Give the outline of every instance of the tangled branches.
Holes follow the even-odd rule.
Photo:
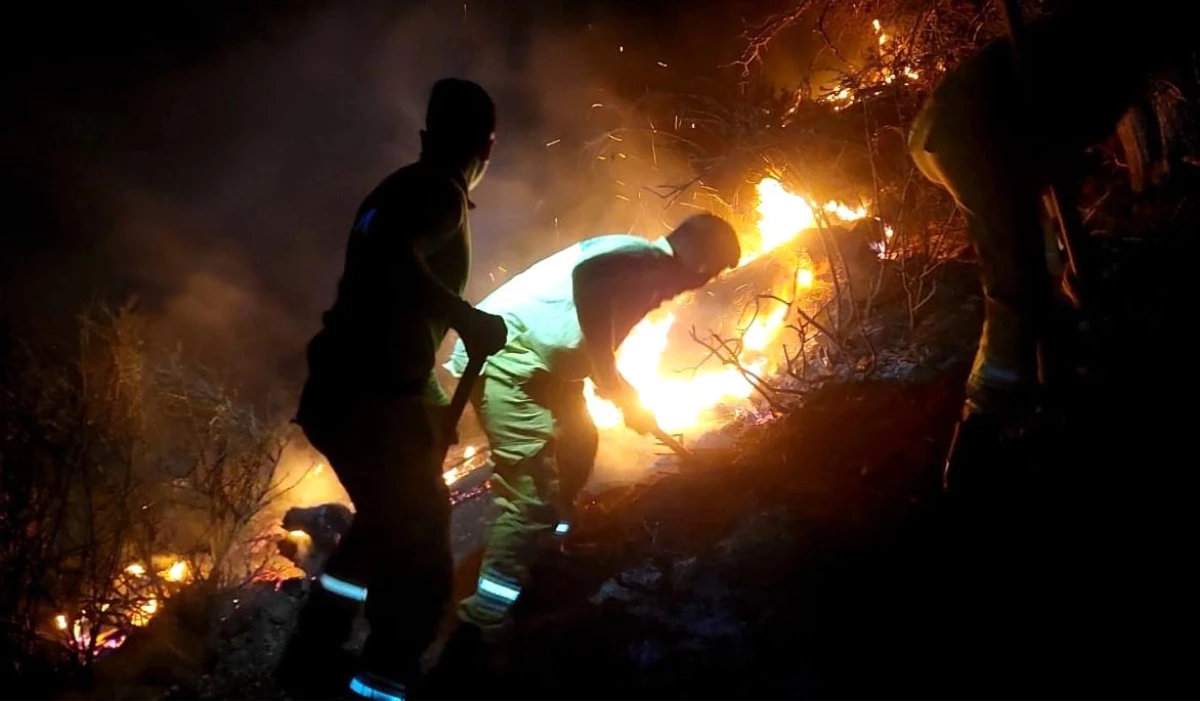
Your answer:
[[[754,65],[761,62],[768,47],[780,33],[797,23],[815,4],[812,0],[802,0],[789,9],[772,15],[747,29],[742,35],[745,42],[745,48],[742,54],[733,64],[741,69],[741,75],[744,80],[749,78]],[[825,3],[827,7],[832,3]]]
[[[5,408],[0,434],[0,572],[0,616],[8,658],[25,666],[5,670],[10,676],[27,673],[33,660],[88,670],[99,651],[119,645],[132,629],[145,625],[183,584],[200,583],[212,593],[241,585],[272,567],[273,544],[263,538],[270,509],[293,484],[278,477],[280,458],[289,438],[284,422],[263,419],[209,372],[184,362],[177,354],[164,357],[145,347],[142,319],[128,306],[112,311],[96,307],[80,317],[80,350],[75,358],[15,344],[7,348],[0,389]]]

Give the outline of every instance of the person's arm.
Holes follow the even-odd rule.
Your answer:
[[[507,330],[502,318],[476,309],[438,279],[430,267],[426,255],[447,243],[461,228],[467,215],[467,200],[461,188],[448,179],[429,181],[408,185],[409,189],[396,194],[398,200],[379,225],[386,232],[387,250],[378,264],[385,266],[381,275],[385,287],[392,282],[397,283],[395,293],[412,297],[399,302],[408,305],[420,305],[432,317],[443,319],[460,335],[470,355],[488,356],[502,349],[507,339]],[[463,245],[463,255],[469,255],[469,245]]]
[[[395,227],[399,235],[388,237],[392,244],[388,264],[395,267],[396,280],[407,279],[418,296],[413,302],[425,305],[435,316],[446,319],[452,328],[460,331],[468,322],[474,309],[454,291],[448,288],[432,271],[426,258],[427,252],[437,249],[462,226],[467,210],[467,204],[462,192],[451,181],[437,181],[408,194],[410,207],[398,207],[392,217],[396,220],[381,223]]]
[[[573,289],[576,311],[583,337],[584,347],[591,364],[591,376],[600,395],[622,405],[636,397],[636,393],[617,369],[615,352],[635,322],[653,309],[657,297],[654,288],[657,275],[661,269],[661,256],[651,251],[606,253],[581,263],[573,273]]]

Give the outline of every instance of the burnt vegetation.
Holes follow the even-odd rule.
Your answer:
[[[1084,154],[1081,216],[1098,246],[1113,302],[1107,314],[1117,332],[1087,349],[1109,383],[1062,400],[1067,428],[1039,443],[1040,457],[1014,456],[1037,503],[1013,497],[1030,518],[1017,524],[1002,507],[951,538],[936,496],[937,470],[961,396],[958,389],[978,330],[979,306],[962,222],[948,196],[917,173],[905,149],[907,126],[944,71],[1003,30],[998,4],[953,0],[799,1],[745,27],[741,52],[708,83],[644,95],[626,108],[603,107],[602,125],[579,153],[601,194],[654,213],[666,208],[705,208],[741,221],[754,220],[755,184],[769,176],[810,202],[816,229],[788,250],[788,260],[759,260],[770,289],[718,288],[715,294],[740,311],[733,325],[686,330],[704,361],[737,366],[778,421],[765,428],[746,418],[728,428],[733,444],[653,483],[601,495],[588,505],[570,554],[541,564],[551,585],[531,591],[519,609],[518,656],[495,689],[521,696],[817,696],[975,693],[981,688],[1028,692],[1040,679],[1093,669],[1087,659],[1144,670],[1149,662],[1099,644],[1055,656],[1034,626],[1061,610],[1055,629],[1069,646],[1096,632],[1156,638],[1156,626],[1099,597],[1141,597],[1149,616],[1170,619],[1176,586],[1162,565],[1194,530],[1173,499],[1139,485],[1158,479],[1170,495],[1183,493],[1168,465],[1183,469],[1179,424],[1161,405],[1170,368],[1191,375],[1178,351],[1163,348],[1183,312],[1179,300],[1194,251],[1197,77],[1191,62],[1157,77],[1111,139]],[[252,403],[218,372],[190,360],[186,350],[151,347],[138,308],[97,306],[80,313],[77,344],[54,348],[13,336],[0,339],[0,686],[37,696],[78,689],[139,697],[269,695],[269,665],[303,588],[278,583],[299,573],[276,552],[288,494],[304,476],[280,469],[293,441],[290,394]],[[788,307],[778,372],[762,373],[741,362],[747,324],[779,305]],[[761,61],[797,42],[817,43],[808,74],[784,91],[762,79]],[[95,688],[101,661],[181,639],[194,642],[121,670]],[[1001,667],[999,643],[1029,646],[1008,686],[980,681]],[[650,175],[631,185],[594,166],[597,162],[633,160]],[[1139,441],[1140,451],[1086,441],[1097,430]],[[830,200],[866,210],[862,218],[842,221],[823,207]],[[975,658],[956,641],[980,643],[983,629],[995,633]],[[687,173],[659,171],[659,159],[685,162]],[[790,284],[802,268],[812,271],[815,285]],[[1153,647],[1164,666],[1181,650]],[[1125,463],[1091,473],[1083,465]],[[1027,18],[1048,9],[1027,2]],[[1156,407],[1132,417],[1132,405]]]
[[[174,614],[189,618],[203,636],[214,599],[284,570],[275,550],[274,526],[281,514],[270,509],[294,482],[285,482],[278,470],[282,453],[291,437],[287,422],[263,418],[208,370],[182,362],[176,352],[152,352],[143,338],[143,320],[129,305],[112,310],[96,306],[79,317],[78,355],[64,357],[54,349],[11,341],[4,359],[2,478],[3,605],[8,683],[53,676],[66,684],[88,683],[97,660],[176,601],[175,594],[188,590]]]

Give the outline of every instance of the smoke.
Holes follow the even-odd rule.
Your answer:
[[[134,295],[151,321],[152,341],[227,371],[248,398],[293,397],[304,379],[304,348],[333,299],[349,224],[362,198],[390,172],[416,158],[427,93],[434,80],[453,75],[477,80],[491,92],[498,106],[498,141],[489,175],[473,195],[474,261],[467,297],[475,301],[536,260],[581,238],[612,232],[658,235],[695,209],[666,209],[650,187],[685,180],[686,167],[672,159],[668,149],[619,129],[655,127],[639,114],[615,74],[645,90],[671,78],[661,41],[644,51],[618,44],[617,29],[539,9],[537,3],[381,3],[344,3],[303,14],[143,83],[97,96],[86,111],[67,101],[49,106],[41,116],[44,138],[73,145],[57,155],[59,169],[70,172],[69,208],[88,248],[55,280],[39,276],[42,287],[73,283],[81,294]]]
[[[273,31],[267,39],[248,40],[115,101],[104,115],[91,117],[107,138],[85,154],[85,197],[108,203],[112,213],[99,244],[122,290],[137,291],[141,310],[152,317],[155,343],[172,345],[229,371],[252,395],[296,388],[303,377],[303,349],[333,298],[348,226],[360,201],[387,173],[416,158],[428,87],[437,79],[452,74],[477,80],[493,93],[499,109],[499,139],[491,172],[474,196],[479,207],[472,214],[475,254],[469,297],[479,299],[510,273],[572,241],[614,228],[583,185],[588,175],[578,167],[580,144],[589,128],[589,106],[606,92],[602,78],[570,33],[554,27],[520,27],[499,8],[425,5],[402,12],[380,4],[333,7]],[[562,148],[545,146],[558,138]]]

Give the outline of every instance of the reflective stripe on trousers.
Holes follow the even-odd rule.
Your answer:
[[[326,573],[321,575],[318,580],[322,588],[326,591],[337,596],[359,602],[366,602],[368,591],[366,587],[351,582]]]
[[[480,574],[477,584],[476,599],[485,607],[497,613],[505,613],[517,600],[521,593],[521,588],[514,580],[492,572]]]
[[[357,696],[378,701],[405,701],[405,690],[404,685],[393,682],[371,674],[356,674],[349,683],[349,690]]]

